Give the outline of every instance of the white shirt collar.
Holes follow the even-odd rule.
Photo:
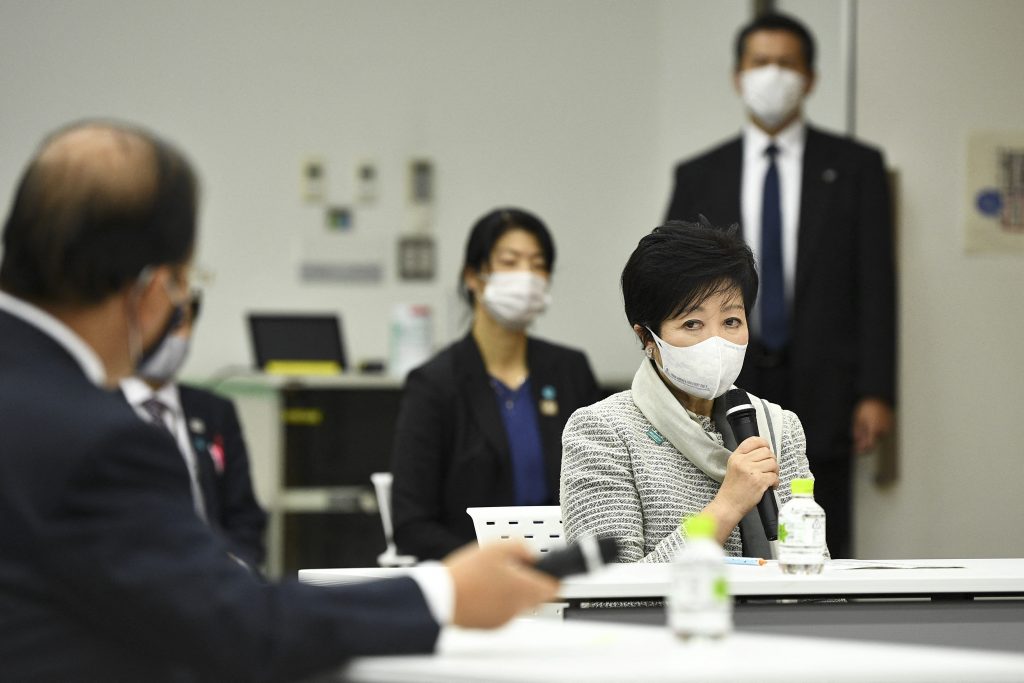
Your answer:
[[[69,327],[55,317],[38,307],[0,290],[0,309],[24,321],[49,336],[74,358],[90,381],[101,387],[106,387],[106,371],[99,357],[93,349]]]
[[[155,391],[143,380],[134,376],[121,379],[120,386],[131,406],[138,406],[151,398],[156,398],[167,408],[179,417],[183,412],[176,382],[168,382]]]
[[[792,153],[797,156],[802,156],[806,135],[806,124],[802,118],[798,118],[774,136],[770,136],[757,126],[749,121],[744,125],[743,136],[744,153],[747,158],[756,157],[763,157],[764,151],[770,143],[774,142],[783,154]]]

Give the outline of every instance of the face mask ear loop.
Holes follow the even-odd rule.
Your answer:
[[[654,357],[654,351],[653,347],[646,347],[647,357],[651,359],[657,369],[664,374],[665,370],[663,365],[659,365],[657,361]],[[660,348],[661,339],[648,327],[646,327],[647,331],[651,334],[652,342]],[[664,364],[664,356],[663,358],[663,362]]]
[[[129,358],[133,368],[141,357],[143,352],[142,335],[136,311],[140,302],[144,291],[153,279],[155,272],[153,266],[146,266],[139,273],[129,295],[128,326],[128,344]]]

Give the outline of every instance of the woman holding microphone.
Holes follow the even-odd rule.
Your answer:
[[[750,395],[762,427],[761,436],[748,438],[731,450],[723,438],[724,397],[741,370],[748,337],[747,319],[756,297],[758,280],[751,252],[733,230],[725,231],[703,224],[670,222],[642,238],[620,276],[626,316],[645,353],[630,388],[574,413],[565,428],[561,488],[561,503],[567,541],[586,536],[611,536],[621,540],[621,562],[670,562],[686,541],[679,527],[681,518],[705,511],[717,521],[717,538],[730,556],[771,557],[770,548],[755,507],[767,490],[776,488],[780,504],[789,500],[789,481],[810,476],[802,426],[796,414]]]

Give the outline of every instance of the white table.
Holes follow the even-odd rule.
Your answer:
[[[918,568],[852,569],[847,561],[832,562],[820,576],[792,576],[783,574],[773,562],[763,566],[728,566],[730,588],[736,598],[735,619],[737,631],[749,635],[763,633],[961,647],[1015,653],[1024,652],[1024,559],[962,559],[954,560],[888,560],[876,564],[912,565]],[[624,564],[611,566],[596,574],[568,578],[561,584],[560,597],[565,603],[542,607],[542,612],[576,620],[642,624],[663,624],[666,616],[662,608],[635,606],[633,601],[661,600],[669,589],[671,565]],[[418,571],[372,568],[307,570],[300,571],[301,581],[326,585],[355,582]],[[842,597],[844,602],[821,602]]]
[[[359,683],[447,683],[469,681],[550,683],[632,681],[648,683],[694,681],[834,682],[897,681],[901,683],[953,681],[1024,681],[1024,655],[998,654],[966,650],[737,633],[717,642],[681,642],[663,627],[538,620],[518,620],[497,631],[487,632],[447,628],[442,632],[435,655],[358,658],[341,672],[341,680]]]
[[[728,566],[728,576],[732,595],[743,598],[770,597],[866,597],[871,596],[900,597],[965,596],[1024,596],[1024,559],[929,559],[925,560],[888,560],[873,562],[836,561],[827,564],[821,575],[795,576],[782,573],[774,561],[761,566]],[[567,600],[631,598],[661,598],[667,593],[671,576],[671,564],[617,564],[597,574],[570,577],[563,582],[560,597]],[[910,564],[915,568],[896,568]]]
[[[923,560],[884,560],[875,564],[913,565],[921,568],[850,569],[844,560],[828,564],[822,574],[813,576],[784,575],[773,561],[761,566],[727,566],[731,593],[740,598],[775,597],[854,597],[885,596],[889,597],[961,595],[973,597],[1024,596],[1024,559],[927,559]],[[671,564],[615,564],[593,574],[566,578],[562,583],[559,598],[570,601],[624,599],[661,599],[670,587]],[[417,571],[415,567],[408,569],[361,568],[357,569],[307,569],[299,571],[299,580],[309,584],[331,585],[383,578]]]

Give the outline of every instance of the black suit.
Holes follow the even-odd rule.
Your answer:
[[[857,400],[872,397],[894,402],[895,326],[895,294],[890,197],[881,153],[876,149],[808,127],[805,141],[793,305],[790,311],[789,346],[778,368],[758,368],[762,350],[757,339],[752,339],[744,369],[737,383],[760,396],[779,403],[798,414],[806,430],[810,463],[816,477],[816,494],[829,514],[830,547],[837,558],[847,552],[849,509],[849,469],[851,417]],[[693,221],[702,213],[715,225],[742,223],[741,198],[743,138],[737,138],[677,167],[667,218]],[[829,469],[835,470],[836,483],[827,483]]]
[[[466,512],[467,507],[512,505],[514,500],[512,467],[508,439],[492,386],[476,342],[469,334],[408,375],[397,422],[391,465],[393,474],[392,502],[395,540],[400,550],[422,559],[439,558],[475,538],[473,522]],[[550,416],[538,411],[550,505],[558,502],[562,429],[572,412],[601,398],[596,383],[584,353],[529,337],[526,355],[534,403],[540,408],[543,392],[554,390],[557,412]]]
[[[195,515],[186,468],[170,436],[143,423],[118,393],[94,386],[68,352],[45,333],[17,317],[0,310],[0,626],[0,679],[17,681],[276,681],[296,679],[338,664],[350,656],[369,653],[430,652],[439,633],[417,584],[408,579],[344,589],[326,589],[289,582],[273,585],[263,583],[229,557],[227,544]]]
[[[264,535],[266,515],[255,498],[250,475],[249,457],[235,408],[231,401],[211,392],[179,383],[178,388],[193,451],[196,456],[199,482],[209,523],[223,532],[235,554],[253,566],[260,566],[265,555]]]

